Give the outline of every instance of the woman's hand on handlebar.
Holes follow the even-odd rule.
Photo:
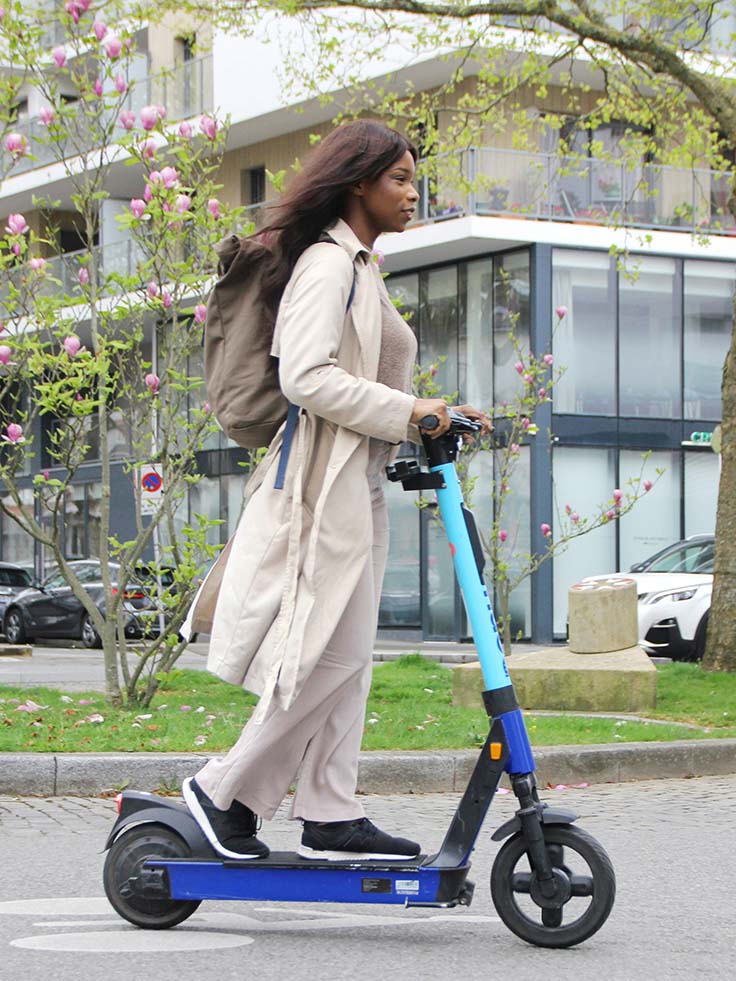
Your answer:
[[[433,440],[449,430],[451,423],[447,404],[442,400],[434,398],[426,399],[416,398],[410,420],[411,423],[418,426],[421,420],[428,416],[435,416],[440,423],[432,430],[424,430]]]
[[[468,418],[481,423],[482,427],[480,431],[477,435],[481,437],[489,435],[492,433],[494,427],[491,419],[488,415],[470,405],[454,406],[453,408]],[[473,441],[474,437],[470,435],[469,440]]]

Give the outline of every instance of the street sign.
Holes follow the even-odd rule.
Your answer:
[[[149,515],[155,512],[160,504],[163,497],[163,480],[160,466],[156,464],[142,465],[139,471],[140,477],[140,515]]]

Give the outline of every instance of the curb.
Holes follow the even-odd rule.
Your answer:
[[[0,753],[0,794],[11,796],[92,796],[123,788],[150,791],[178,791],[182,780],[197,771],[210,756],[206,754],[127,753],[87,754]],[[535,751],[539,784],[599,783],[736,774],[736,739],[684,740],[666,743],[646,742],[611,745],[546,747]],[[358,792],[365,794],[389,794],[459,792],[464,789],[478,757],[478,750],[440,750],[432,752],[364,752],[360,757]]]

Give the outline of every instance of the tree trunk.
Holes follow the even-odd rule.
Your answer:
[[[703,666],[705,670],[736,672],[736,310],[731,344],[724,366],[722,385],[722,434],[721,467],[715,534],[715,553],[713,593],[708,625],[707,640]]]

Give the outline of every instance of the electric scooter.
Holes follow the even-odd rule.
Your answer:
[[[574,825],[576,813],[540,802],[534,773],[535,764],[523,717],[510,679],[483,574],[484,558],[474,518],[464,504],[454,464],[464,434],[479,432],[481,425],[453,411],[450,431],[437,439],[423,437],[429,468],[422,470],[416,461],[401,461],[386,470],[388,477],[410,491],[434,489],[472,628],[486,690],[481,694],[491,724],[487,738],[438,852],[410,860],[321,862],[302,858],[293,852],[273,852],[264,860],[229,860],[215,853],[186,807],[151,794],[127,791],[117,796],[118,817],[107,840],[103,887],[116,912],[137,927],[167,929],[187,919],[204,899],[314,903],[354,903],[449,908],[470,905],[475,885],[468,878],[471,853],[502,775],[506,772],[519,805],[515,815],[496,830],[491,839],[503,843],[494,860],[490,883],[493,903],[502,922],[522,940],[541,947],[564,948],[579,944],[599,930],[611,912],[615,896],[615,873],[606,852],[594,838]],[[437,417],[425,417],[419,426],[430,431],[437,427]]]

